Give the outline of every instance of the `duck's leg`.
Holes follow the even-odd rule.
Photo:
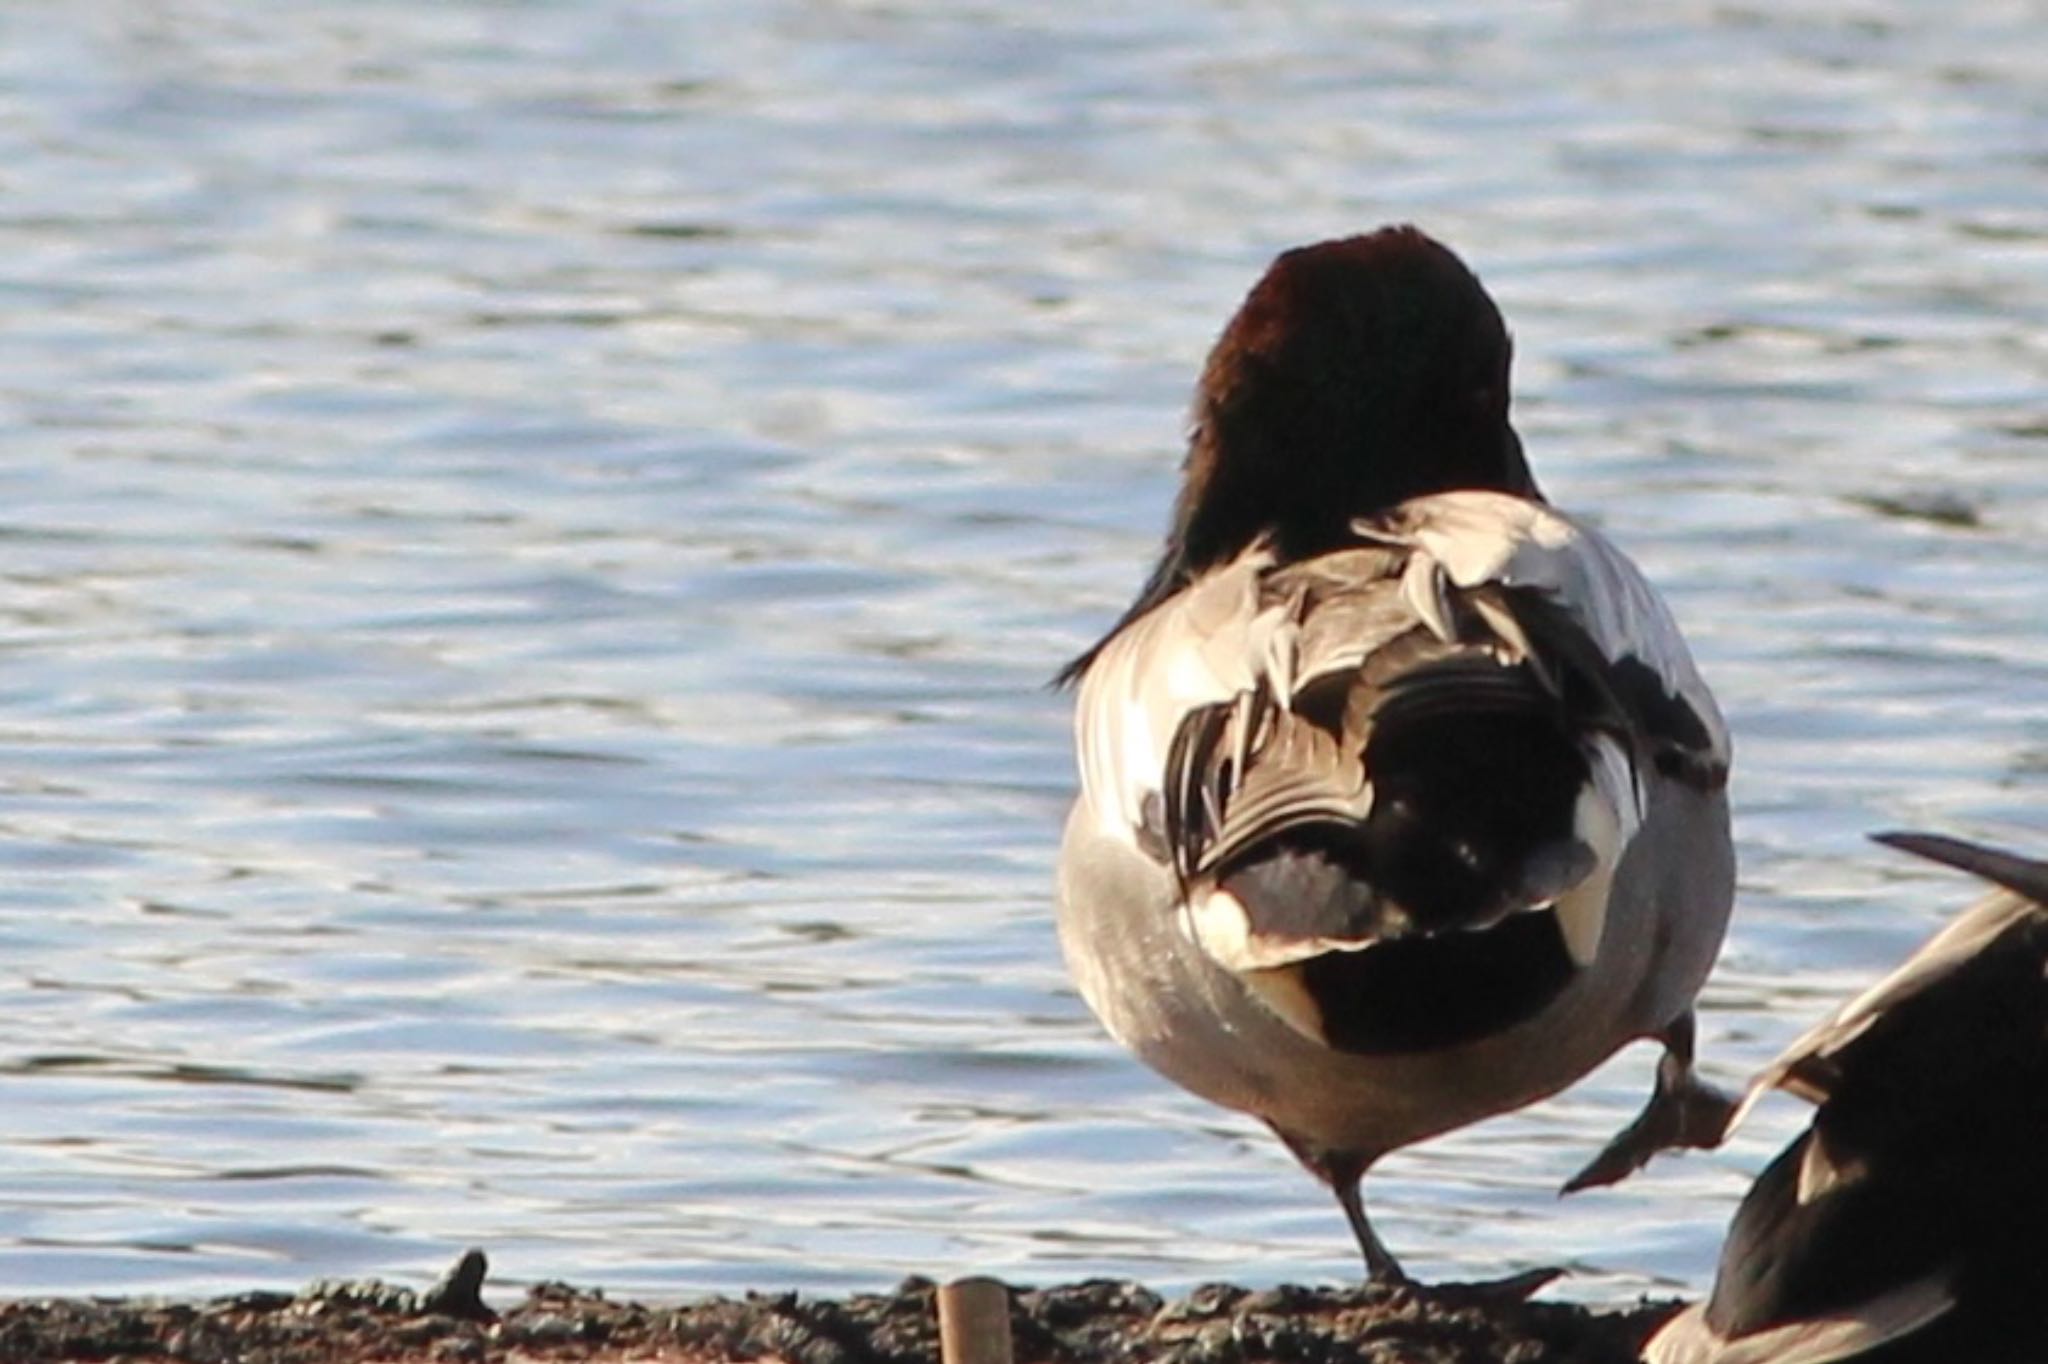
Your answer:
[[[1694,1013],[1689,1009],[1654,1037],[1666,1047],[1660,1059],[1654,1091],[1643,1112],[1560,1190],[1564,1194],[1618,1182],[1640,1168],[1657,1152],[1668,1149],[1717,1147],[1723,1141],[1736,1104],[1735,1097],[1700,1080],[1693,1067],[1696,1028]]]
[[[1398,1262],[1379,1239],[1371,1226],[1363,1204],[1361,1187],[1364,1170],[1362,1163],[1347,1174],[1333,1172],[1323,1175],[1336,1196],[1363,1256],[1368,1280],[1390,1286],[1410,1283],[1409,1278]]]
[[[1541,1269],[1486,1282],[1425,1285],[1411,1279],[1372,1228],[1363,1204],[1361,1184],[1372,1159],[1354,1153],[1329,1151],[1275,1128],[1275,1132],[1304,1166],[1332,1189],[1359,1244],[1369,1283],[1439,1297],[1522,1301],[1562,1274],[1561,1269]]]
[[[1274,1131],[1300,1163],[1333,1191],[1355,1236],[1364,1259],[1368,1281],[1389,1286],[1410,1284],[1408,1276],[1372,1229],[1362,1201],[1361,1184],[1371,1160],[1355,1153],[1330,1151],[1275,1127]]]

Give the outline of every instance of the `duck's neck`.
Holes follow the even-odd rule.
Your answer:
[[[1352,523],[1418,497],[1455,490],[1486,489],[1542,500],[1514,430],[1504,422],[1482,437],[1462,442],[1433,459],[1397,458],[1335,450],[1319,461],[1296,451],[1282,467],[1270,457],[1278,451],[1229,452],[1231,457],[1204,443],[1205,432],[1197,432],[1167,540],[1140,602],[1157,601],[1208,570],[1233,560],[1255,543],[1265,539],[1283,561],[1294,561],[1356,543]],[[1279,480],[1264,475],[1275,466],[1288,468],[1289,477]]]

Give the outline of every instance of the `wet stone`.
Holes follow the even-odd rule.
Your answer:
[[[419,1298],[419,1311],[441,1315],[481,1321],[493,1320],[496,1314],[481,1300],[481,1290],[488,1271],[488,1259],[480,1249],[470,1249],[461,1256],[444,1277]]]
[[[1239,1286],[1226,1283],[1207,1283],[1197,1286],[1184,1300],[1166,1305],[1159,1314],[1161,1322],[1214,1315],[1235,1310],[1253,1295],[1251,1291]]]

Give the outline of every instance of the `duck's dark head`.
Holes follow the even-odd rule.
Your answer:
[[[1253,288],[1208,355],[1194,407],[1192,440],[1168,549],[1183,579],[1233,557],[1262,534],[1270,534],[1284,557],[1298,557],[1346,543],[1351,521],[1418,495],[1477,487],[1537,494],[1508,417],[1511,343],[1501,314],[1478,280],[1451,251],[1411,226],[1292,249],[1279,257]]]
[[[1205,363],[1194,405],[1190,448],[1165,550],[1145,588],[1115,629],[1142,615],[1205,570],[1231,560],[1264,534],[1289,559],[1352,543],[1351,522],[1418,495],[1460,489],[1492,489],[1540,497],[1508,418],[1511,342],[1500,312],[1477,279],[1451,251],[1413,227],[1397,226],[1286,251],[1273,262],[1227,325]],[[1062,671],[1062,682],[1080,676],[1100,644]]]

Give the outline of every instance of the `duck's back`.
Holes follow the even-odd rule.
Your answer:
[[[1154,867],[1152,904],[1068,909],[1073,933],[1150,936],[1162,925],[1114,922],[1130,915],[1161,916],[1269,1011],[1321,1046],[1361,1054],[1439,1050],[1501,1033],[1539,1014],[1599,960],[1612,882],[1644,828],[1657,783],[1688,785],[1719,810],[1716,837],[1725,848],[1726,731],[1662,605],[1626,558],[1602,537],[1532,500],[1488,491],[1419,498],[1361,526],[1354,545],[1289,564],[1259,545],[1128,625],[1100,650],[1083,678],[1077,722],[1084,792],[1076,816],[1101,860],[1112,846]],[[1725,896],[1699,914],[1709,961],[1726,913]],[[1063,897],[1132,897],[1069,875]],[[1090,995],[1105,1018],[1124,1001],[1100,999]]]

